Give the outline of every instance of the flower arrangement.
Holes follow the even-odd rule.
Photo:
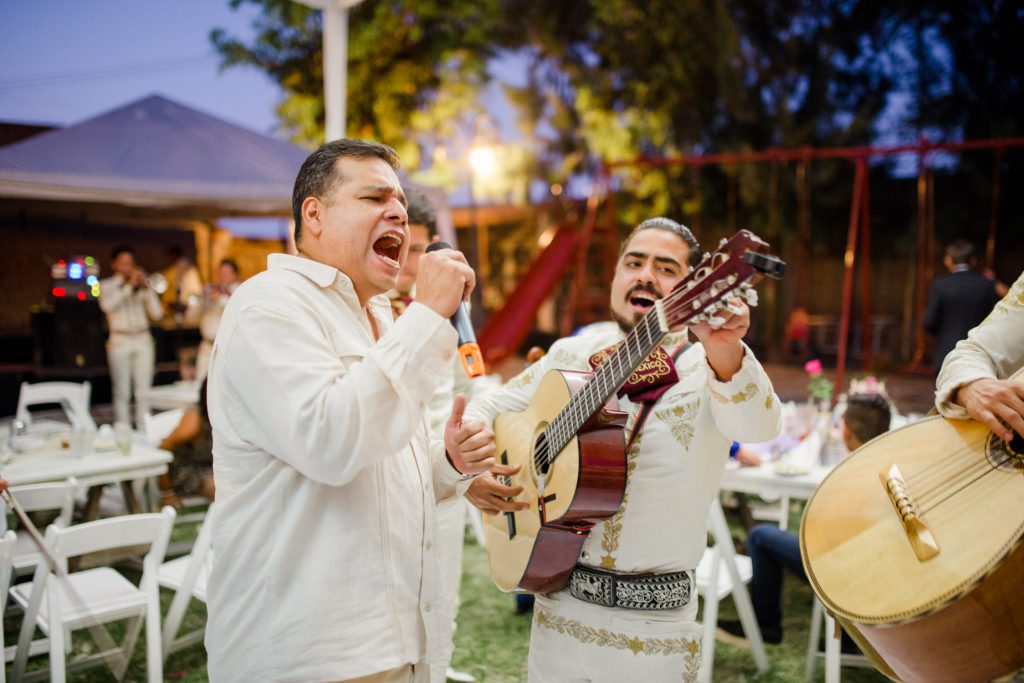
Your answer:
[[[823,367],[821,361],[817,359],[813,359],[804,363],[804,369],[809,374],[808,387],[808,391],[811,396],[823,403],[831,401],[834,385],[823,373]]]
[[[852,379],[850,383],[849,395],[867,395],[876,394],[880,395],[888,401],[891,402],[887,392],[884,380],[879,380],[877,377],[868,375],[860,379]]]

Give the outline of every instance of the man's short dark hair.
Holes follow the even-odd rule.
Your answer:
[[[945,253],[951,260],[954,265],[970,265],[974,260],[976,251],[973,243],[965,239],[956,239],[949,243],[946,248]]]
[[[618,257],[621,258],[628,244],[636,234],[644,230],[657,229],[672,233],[684,241],[690,249],[688,263],[691,267],[697,265],[703,256],[699,243],[689,228],[671,219],[664,217],[655,217],[643,221],[634,228],[620,246]]]
[[[296,245],[300,243],[302,222],[301,207],[307,197],[316,197],[322,199],[334,187],[347,181],[335,163],[340,158],[353,158],[357,159],[380,158],[397,171],[400,166],[400,160],[396,152],[389,146],[379,143],[354,139],[343,138],[325,143],[307,157],[297,175],[293,191],[292,206],[295,225],[294,237]]]
[[[135,252],[134,249],[127,245],[118,245],[112,249],[111,254],[111,261],[116,260],[120,254],[124,253],[128,253],[135,256]]]
[[[888,430],[891,420],[891,407],[887,399],[882,394],[853,394],[849,396],[846,410],[843,416],[844,421],[855,438],[863,444]]]
[[[234,259],[230,258],[224,258],[220,261],[219,266],[227,265],[233,270],[236,275],[239,273],[239,268],[237,263]]]
[[[403,189],[408,203],[407,210],[409,225],[421,225],[427,228],[428,234],[431,239],[436,233],[436,213],[433,205],[429,198],[423,193],[413,188],[405,187]]]

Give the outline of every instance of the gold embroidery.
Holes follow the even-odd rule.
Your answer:
[[[670,357],[662,348],[658,347],[653,350],[628,377],[626,384],[634,386],[644,384],[654,385],[670,375],[672,368],[669,363]],[[621,342],[610,347],[598,351],[591,355],[589,361],[590,365],[596,369],[605,363],[613,352],[620,346]]]
[[[699,670],[700,659],[699,655],[700,649],[699,643],[694,639],[685,637],[669,638],[641,638],[587,625],[579,621],[549,614],[535,607],[535,623],[540,626],[570,637],[584,643],[624,650],[631,650],[634,654],[659,655],[684,655],[685,663],[684,681],[697,680],[689,677],[694,662]]]
[[[709,387],[709,391],[714,399],[720,402],[737,404],[750,399],[757,393],[757,386],[753,383],[748,383],[744,389],[731,397],[727,397],[720,393]]]
[[[626,484],[621,505],[617,512],[603,523],[603,529],[601,547],[605,553],[601,558],[601,568],[611,570],[616,568],[616,560],[613,554],[618,550],[622,526],[622,519],[627,506],[630,489],[630,483],[637,464],[635,459],[639,453],[642,437],[641,433],[633,442],[627,455],[627,475]],[[630,419],[634,424],[638,412],[634,412]],[[626,433],[631,433],[632,425],[627,424]]]
[[[667,408],[655,412],[654,415],[669,426],[674,438],[688,449],[695,434],[695,427],[694,423],[700,407],[700,399],[692,403]]]
[[[589,366],[580,358],[564,349],[557,349],[553,355],[552,359],[555,367],[562,369],[583,369],[590,370]]]
[[[769,410],[773,407],[774,403],[774,394],[768,394],[765,401],[765,408]]]
[[[696,683],[698,680],[701,662],[700,651],[700,647],[696,640],[691,640],[684,662],[683,683]]]
[[[539,366],[535,364],[529,367],[508,382],[507,387],[513,389],[524,387],[533,383],[539,370]]]
[[[1001,301],[997,303],[993,310],[983,322],[987,322],[1009,314],[1014,309],[1024,308],[1024,275],[1021,275],[1011,287],[1007,294]]]

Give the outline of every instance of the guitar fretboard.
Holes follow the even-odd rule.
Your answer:
[[[588,419],[597,412],[666,336],[669,330],[664,327],[656,306],[645,315],[598,369],[584,387],[570,401],[549,424],[544,433],[542,447],[538,448],[535,455],[538,468],[544,470],[557,455],[581,429]]]

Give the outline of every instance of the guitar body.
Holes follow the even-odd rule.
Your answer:
[[[524,490],[517,498],[531,504],[527,510],[484,517],[485,537],[492,574],[497,585],[502,591],[554,592],[566,583],[593,522],[613,515],[620,508],[626,480],[625,444],[623,430],[627,414],[615,410],[614,399],[586,423],[583,428],[559,453],[545,473],[539,472],[534,456],[537,440],[545,428],[586,383],[591,373],[551,370],[543,377],[532,401],[523,411],[499,414],[494,421],[495,442],[498,463],[522,466],[522,470],[505,483],[522,486]],[[543,502],[538,494],[543,482]]]
[[[883,673],[896,680],[934,683],[989,681],[1024,669],[1024,438],[1005,442],[980,423],[934,416],[880,436],[857,450],[828,476],[807,503],[799,534],[804,565],[815,593]]]

